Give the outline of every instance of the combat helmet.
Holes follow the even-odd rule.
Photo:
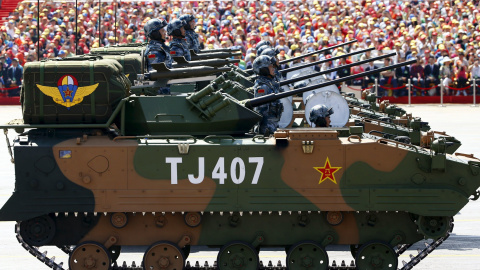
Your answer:
[[[266,40],[261,40],[263,41],[258,42],[256,46],[256,50],[258,51],[260,47],[265,46],[265,45],[269,47],[271,47],[271,43],[270,42]]]
[[[176,19],[169,23],[167,27],[167,31],[168,35],[173,36],[183,36],[180,29],[186,25],[186,23],[184,20]]]
[[[270,66],[268,65],[273,65],[275,64],[275,60],[274,58],[267,55],[261,55],[254,60],[253,64],[253,68],[254,72],[258,75],[267,76],[271,76],[271,75],[268,68]]]
[[[333,114],[334,113],[332,108],[328,108],[328,107],[322,104],[317,104],[319,105],[315,105],[310,111],[310,114],[309,118],[310,122],[315,124],[316,127],[327,127],[326,119],[325,118]]]
[[[162,19],[154,18],[155,19],[151,19],[145,24],[144,29],[146,35],[150,38],[152,38],[152,33],[157,32],[161,29],[168,25],[166,21]]]
[[[196,19],[195,18],[193,15],[189,14],[186,14],[179,17],[180,20],[185,21],[185,30],[194,30],[192,29],[191,28],[189,22]]]
[[[271,48],[271,47],[267,45],[264,45],[257,48],[257,55],[262,55],[263,51]]]
[[[278,49],[268,48],[265,49],[264,48],[260,54],[263,55],[267,55],[272,57],[276,57],[279,53]]]

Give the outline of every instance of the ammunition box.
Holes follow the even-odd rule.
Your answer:
[[[24,70],[24,82],[21,92],[21,99],[24,123],[29,124],[68,124],[72,123],[79,124],[106,123],[119,101],[128,95],[131,85],[129,80],[123,73],[123,68],[118,62],[112,59],[104,59],[99,56],[84,56],[64,59],[54,59],[45,61],[26,63]]]

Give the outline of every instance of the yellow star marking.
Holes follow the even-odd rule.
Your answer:
[[[322,174],[321,180],[320,178],[319,184],[320,184],[328,179],[332,181],[333,183],[337,184],[334,174],[336,172],[342,168],[340,167],[331,167],[330,162],[328,156],[327,158],[324,167],[315,167],[313,168]]]

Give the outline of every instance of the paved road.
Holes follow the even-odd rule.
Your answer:
[[[451,237],[431,255],[420,263],[415,269],[421,270],[434,269],[462,269],[469,270],[480,269],[480,201],[468,204],[455,218],[455,228]],[[423,120],[429,122],[433,130],[446,131],[460,140],[463,144],[458,151],[464,153],[472,153],[480,157],[480,108],[467,105],[449,105],[442,107],[435,105],[416,105],[412,107],[403,107],[416,116],[421,116]],[[0,222],[0,269],[16,270],[21,269],[48,269],[29,254],[17,243],[14,232],[14,222]],[[14,189],[14,168],[10,161],[4,138],[0,140],[0,205],[4,204]],[[193,262],[200,261],[202,265],[206,261],[212,263],[216,258],[216,250],[207,251],[196,249],[190,255],[189,260]],[[11,119],[21,117],[20,106],[1,106],[0,111],[0,123],[4,123]],[[133,247],[125,250],[118,261],[126,261],[130,264],[134,260],[138,263],[142,259],[143,247]],[[351,256],[343,247],[333,246],[328,248],[330,260],[334,259],[338,261],[345,260],[350,262]],[[285,255],[283,251],[277,250],[269,250],[260,252],[260,257],[264,262],[270,260],[276,262],[280,260],[285,261]],[[55,249],[49,249],[49,255],[55,254],[58,261],[67,262],[67,257]],[[413,253],[419,248],[424,248],[420,242],[399,258],[408,261],[408,254]],[[11,139],[15,134],[11,132]]]

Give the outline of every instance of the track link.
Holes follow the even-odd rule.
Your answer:
[[[55,261],[55,256],[49,257],[47,255],[47,251],[41,252],[37,247],[29,245],[25,242],[20,234],[20,222],[16,222],[15,229],[16,237],[21,246],[33,256],[53,270],[65,270],[63,262],[57,263]],[[446,235],[430,243],[425,242],[425,247],[423,250],[417,249],[418,254],[415,256],[410,254],[410,259],[408,262],[402,261],[403,266],[398,270],[409,270],[411,269],[424,259],[445,241],[449,238],[453,229],[453,220],[452,218],[450,229]],[[186,262],[185,270],[216,270],[218,269],[216,261],[212,266],[206,261],[202,266],[198,260],[193,264],[189,261]],[[352,270],[357,269],[353,260],[348,266],[343,260],[338,266],[334,259],[328,269],[331,270]],[[111,268],[113,270],[143,270],[142,264],[136,264],[134,261],[130,266],[125,262],[119,267],[116,262],[114,262]],[[261,260],[259,270],[286,270],[287,268],[279,260],[275,266],[270,260],[266,265]],[[397,255],[399,256],[406,251],[413,245],[409,244],[405,244],[398,247],[396,251]],[[71,246],[58,246],[59,249],[66,254],[70,255],[72,251]]]

